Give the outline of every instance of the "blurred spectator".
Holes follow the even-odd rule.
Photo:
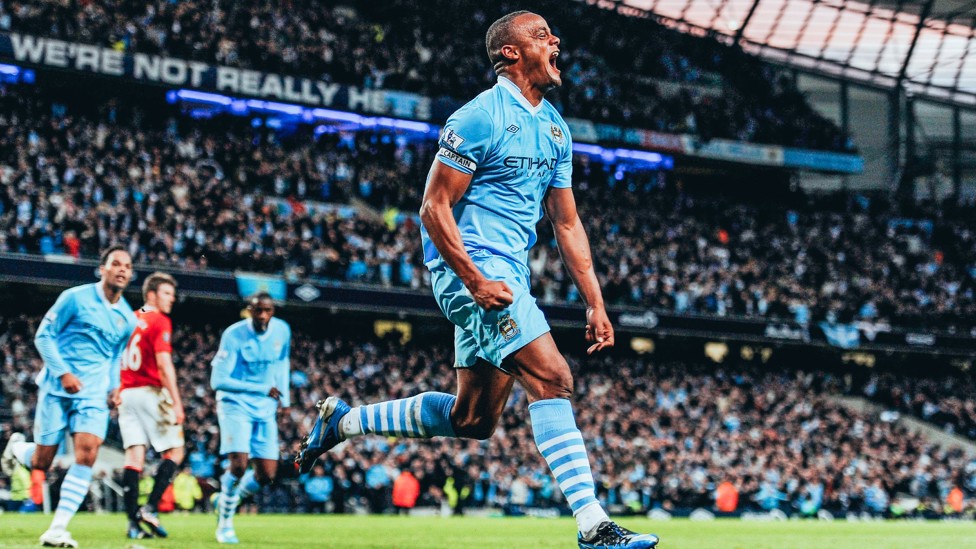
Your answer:
[[[321,465],[317,465],[313,469],[310,475],[305,477],[302,481],[303,486],[309,502],[306,512],[311,513],[323,513],[327,512],[327,505],[330,501],[332,496],[334,484],[333,479],[325,474],[325,468]],[[394,487],[394,498],[395,500],[396,491]]]
[[[420,485],[418,480],[409,469],[404,469],[394,482],[392,490],[392,502],[398,514],[409,514],[409,511],[415,507],[418,498],[420,494]]]
[[[739,496],[737,489],[729,480],[725,480],[718,485],[715,492],[715,508],[719,511],[725,513],[729,513],[733,512],[737,509]]]
[[[189,466],[184,465],[180,472],[175,476],[172,487],[176,508],[183,511],[190,511],[198,508],[198,504],[203,501],[203,493],[199,482],[192,472]]]

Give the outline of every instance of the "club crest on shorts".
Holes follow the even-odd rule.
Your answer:
[[[520,333],[520,329],[516,321],[512,318],[510,314],[504,314],[499,319],[498,323],[499,333],[508,341],[514,338]]]
[[[555,143],[562,144],[564,138],[562,130],[555,124],[551,124],[550,129],[552,137]]]

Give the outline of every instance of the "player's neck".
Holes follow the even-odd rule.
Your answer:
[[[499,77],[503,77],[507,79],[519,88],[520,92],[533,107],[539,106],[543,99],[546,92],[532,85],[529,79],[525,76],[515,72],[507,71],[499,74]]]
[[[100,285],[100,287],[104,296],[109,303],[114,305],[114,304],[118,303],[122,295],[122,291],[111,288],[103,281]]]

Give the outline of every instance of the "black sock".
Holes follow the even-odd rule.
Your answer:
[[[130,520],[136,520],[136,514],[138,510],[139,485],[140,477],[140,471],[128,468],[125,468],[123,472],[123,498],[126,514]]]
[[[154,512],[156,511],[160,500],[167,487],[168,487],[177,468],[177,464],[173,460],[165,459],[159,466],[154,477],[154,485],[147,503]]]

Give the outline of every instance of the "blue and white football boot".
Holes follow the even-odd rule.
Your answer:
[[[578,533],[578,549],[651,549],[656,547],[659,541],[658,535],[650,534],[639,534],[623,528],[611,521],[603,521],[589,538],[584,539],[583,534]]]
[[[339,430],[340,421],[352,408],[338,397],[332,396],[318,402],[315,406],[318,410],[318,418],[310,433],[302,439],[299,455],[294,459],[300,474],[308,473],[313,467],[318,457],[339,444],[342,440]]]

